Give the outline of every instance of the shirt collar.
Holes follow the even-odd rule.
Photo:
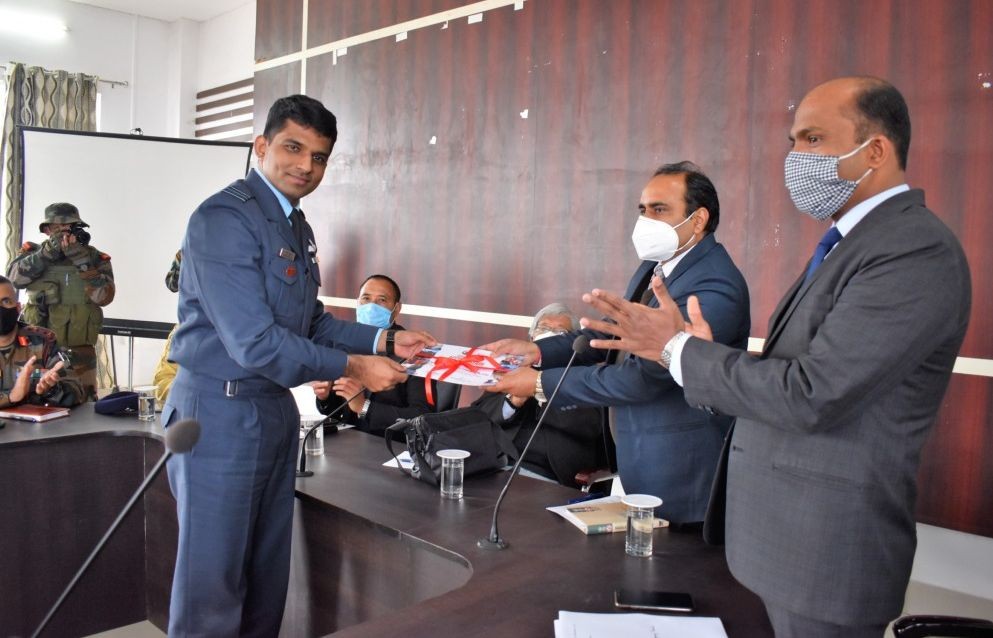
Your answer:
[[[286,217],[288,218],[294,209],[287,197],[276,188],[272,184],[266,177],[262,171],[253,169],[266,185],[273,193],[276,197],[279,204]]]
[[[851,209],[835,224],[842,237],[846,236],[866,215],[886,200],[896,195],[910,190],[910,186],[905,183],[886,190],[871,197],[858,204]]]
[[[694,249],[699,244],[699,240],[686,251],[664,263],[660,263],[664,277],[669,277],[680,261]]]

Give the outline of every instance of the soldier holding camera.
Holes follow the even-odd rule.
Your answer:
[[[80,219],[78,209],[70,203],[54,203],[45,208],[45,219],[38,228],[49,237],[40,244],[24,242],[18,255],[9,265],[7,275],[17,289],[27,289],[28,296],[22,317],[27,323],[48,328],[55,332],[57,341],[68,349],[73,369],[77,372],[89,397],[95,396],[96,376],[96,361],[95,346],[103,321],[102,307],[113,301],[115,290],[110,256],[89,245],[90,235],[85,229],[89,226]]]

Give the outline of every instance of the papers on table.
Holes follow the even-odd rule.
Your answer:
[[[413,466],[413,461],[408,450],[404,450],[395,458],[391,458],[382,464],[385,467],[401,467],[410,470]]]
[[[489,351],[448,344],[439,344],[425,349],[401,363],[409,375],[463,385],[478,386],[492,385],[496,380],[494,373],[505,373],[520,367],[523,362],[523,357],[516,355],[505,355],[495,356]]]
[[[636,613],[587,613],[560,611],[559,616],[554,622],[554,638],[615,638],[620,635],[629,638],[728,638],[719,618],[662,616]]]

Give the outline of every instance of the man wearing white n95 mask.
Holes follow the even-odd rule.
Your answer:
[[[629,493],[653,494],[663,500],[659,515],[678,526],[695,530],[704,518],[713,474],[730,420],[688,406],[679,387],[667,371],[656,363],[625,356],[612,365],[597,365],[613,361],[606,353],[594,351],[577,355],[575,365],[561,385],[555,408],[611,406],[614,426],[618,469],[624,489]],[[635,302],[655,303],[648,284],[654,272],[662,272],[682,307],[690,295],[696,295],[717,319],[719,341],[744,348],[750,329],[748,290],[742,275],[714,235],[720,216],[720,202],[712,182],[691,162],[681,162],[660,167],[642,191],[632,238],[636,254],[643,260],[632,277],[625,297]],[[482,347],[498,352],[520,353],[540,363],[541,371],[525,367],[508,374],[486,390],[518,396],[534,396],[541,402],[555,387],[572,352],[572,342],[580,332],[592,338],[603,338],[603,333],[577,331],[533,343],[508,339]]]

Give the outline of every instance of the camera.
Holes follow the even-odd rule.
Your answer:
[[[91,234],[87,232],[81,224],[72,224],[69,229],[69,234],[75,237],[77,242],[85,246],[88,246],[91,238]]]

